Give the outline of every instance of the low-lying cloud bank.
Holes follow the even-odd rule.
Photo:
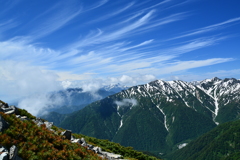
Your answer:
[[[61,97],[61,94],[57,94],[58,91],[63,90],[69,88],[82,88],[84,92],[89,92],[93,96],[98,97],[97,91],[101,88],[106,86],[120,83],[121,85],[130,86],[136,85],[141,83],[145,83],[156,79],[154,75],[129,76],[125,75],[115,78],[116,77],[107,78],[91,79],[83,81],[58,81],[58,75],[54,72],[45,70],[40,67],[36,67],[32,66],[27,63],[12,61],[1,61],[0,72],[0,99],[7,102],[18,106],[27,110],[34,115],[39,115],[45,113],[49,109],[54,108],[54,106],[60,106],[66,102],[66,98]],[[137,102],[133,100],[125,100],[122,102],[116,102],[120,105],[127,103],[131,103],[135,106]],[[52,92],[55,94],[54,98],[50,96]],[[71,97],[68,97],[69,101],[71,101]]]
[[[2,100],[16,105],[21,108],[27,109],[30,112],[35,115],[39,113],[43,108],[50,106],[54,103],[60,103],[60,99],[53,101],[48,97],[48,93],[60,90],[63,88],[57,81],[58,77],[54,72],[45,71],[39,67],[35,67],[31,66],[26,63],[13,61],[1,61],[0,72],[0,96]]]
[[[140,84],[144,84],[157,79],[154,75],[150,75],[141,75],[133,76],[123,75],[119,77],[115,77],[101,78],[92,79],[81,81],[82,80],[74,81],[70,81],[66,80],[61,83],[64,88],[74,88],[78,87],[83,89],[83,91],[95,92],[96,91],[103,87],[110,85],[119,84],[123,86],[127,86],[129,87]]]
[[[12,101],[26,97],[30,96],[30,95],[46,93],[58,90],[62,88],[62,86],[57,83],[56,84],[58,77],[54,72],[46,71],[45,71],[39,67],[36,67],[30,66],[26,63],[19,62],[13,61],[1,61],[0,72],[0,85],[1,89],[0,92],[1,98],[6,101]]]

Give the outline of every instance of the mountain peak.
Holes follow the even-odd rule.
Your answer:
[[[217,77],[215,77],[210,80],[214,81],[220,81],[221,79]]]

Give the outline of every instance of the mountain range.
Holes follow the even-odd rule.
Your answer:
[[[134,86],[113,95],[108,96],[105,98],[92,103],[80,110],[73,113],[65,118],[58,126],[71,130],[74,132],[83,134],[94,137],[108,140],[119,143],[124,146],[131,146],[138,150],[150,152],[164,157],[188,145],[188,143],[205,133],[211,130],[220,124],[239,119],[240,107],[239,101],[240,99],[240,80],[232,78],[222,79],[216,78],[195,82],[186,82],[178,80],[174,81],[168,81],[158,80],[142,85]]]

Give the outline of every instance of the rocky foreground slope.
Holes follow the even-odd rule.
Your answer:
[[[53,123],[42,120],[33,116],[26,111],[15,107],[16,106],[8,106],[8,104],[0,100],[0,160],[18,160],[25,159],[23,160],[34,159],[38,160],[55,159],[71,159],[75,160],[80,159],[107,159],[111,160],[118,159],[146,159],[157,160],[157,158],[146,155],[140,152],[135,151],[129,147],[123,147],[118,144],[104,140],[100,140],[93,138],[75,134],[68,130],[66,130],[53,126]]]

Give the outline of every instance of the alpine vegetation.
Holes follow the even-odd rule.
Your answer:
[[[143,153],[133,150],[133,148],[120,146],[121,145],[105,140],[100,140],[95,138],[89,137],[82,135],[74,134],[70,131],[54,126],[52,122],[48,122],[42,119],[34,117],[25,110],[20,109],[14,106],[10,106],[6,103],[0,100],[0,139],[1,143],[0,148],[0,160],[30,160],[34,159],[38,160],[55,159],[62,159],[66,160],[71,159],[75,160],[86,159],[98,160],[105,159],[111,160],[120,159],[127,159],[157,160],[157,158],[143,154]]]

